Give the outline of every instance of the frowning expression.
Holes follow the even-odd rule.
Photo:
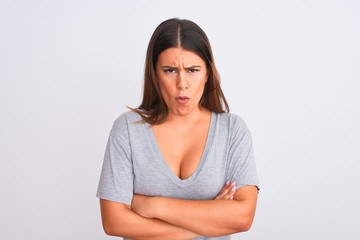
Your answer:
[[[169,48],[160,53],[156,67],[156,73],[162,96],[169,110],[169,114],[181,115],[182,116],[200,110],[199,103],[204,91],[204,89],[207,79],[207,69],[206,64],[196,53],[180,48]]]

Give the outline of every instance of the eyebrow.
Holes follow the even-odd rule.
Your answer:
[[[202,67],[198,65],[193,65],[195,66],[186,67],[185,69],[200,68]],[[165,69],[166,68],[172,68],[177,69],[177,67],[173,66],[162,66],[161,68]]]

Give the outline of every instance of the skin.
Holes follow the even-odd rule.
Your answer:
[[[192,231],[155,218],[149,218],[142,216],[135,211],[139,206],[144,205],[141,203],[145,201],[146,196],[134,195],[132,206],[116,202],[100,199],[101,213],[104,230],[108,235],[124,237],[134,239],[153,240],[172,239],[177,240],[192,239],[201,235]],[[215,199],[216,200],[225,200],[230,201],[233,197],[235,192],[234,185],[236,184],[227,182]]]
[[[176,120],[180,117],[189,119],[198,117],[201,112],[201,108],[198,105],[204,90],[208,75],[205,62],[196,54],[190,51],[185,50],[181,48],[170,48],[163,51],[159,56],[156,68],[156,72],[162,96],[169,110],[169,114],[167,120],[168,121]],[[181,104],[176,101],[177,96],[186,96],[190,98],[189,102],[186,104]]]
[[[104,200],[100,200],[101,210],[104,229],[107,234],[135,239],[190,239],[201,236],[215,237],[249,230],[255,213],[257,198],[257,188],[253,186],[236,187],[236,183],[227,182],[214,200],[188,200],[160,197],[151,197],[140,195],[134,195],[131,206],[120,203]],[[175,175],[182,179],[190,177],[198,165],[205,145],[211,116],[211,112],[198,106],[204,90],[208,75],[205,62],[195,53],[179,48],[170,48],[163,51],[159,56],[156,68],[156,73],[162,96],[169,109],[169,113],[165,122],[161,124],[152,126],[153,131],[157,140],[163,157]]]
[[[132,205],[132,210],[142,216],[149,218],[154,218],[159,219],[207,237],[216,237],[249,230],[253,220],[255,212],[257,197],[257,189],[253,186],[246,186],[234,191],[233,200],[187,200],[159,197],[149,197],[138,195],[134,197]]]
[[[211,112],[205,109],[199,108],[199,102],[203,94],[208,75],[205,62],[195,53],[179,48],[170,48],[163,51],[159,56],[156,68],[156,73],[162,96],[168,108],[169,112],[167,119],[164,123],[158,125],[152,126],[152,128],[162,154],[168,165],[174,173],[182,179],[185,179],[192,175],[201,160],[201,156],[205,147],[207,135],[211,117]],[[177,101],[179,96],[188,98],[187,102]]]

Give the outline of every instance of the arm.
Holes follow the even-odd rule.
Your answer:
[[[129,205],[101,199],[100,202],[102,219],[104,231],[109,235],[118,236],[135,239],[190,239],[198,237],[200,235],[186,229],[161,220],[152,218],[152,219],[143,217],[134,212]],[[232,188],[233,186],[227,183],[215,199],[223,200],[227,199],[229,200],[233,198],[234,191]]]
[[[119,236],[127,238],[136,239],[191,239],[197,237],[198,235],[190,231],[165,222],[157,219],[153,219],[145,218],[131,211],[130,206],[120,203],[101,199],[100,202],[102,219],[104,231],[109,235],[115,236]]]
[[[147,218],[156,218],[172,224],[192,231],[204,236],[213,237],[226,235],[238,232],[247,231],[251,226],[255,212],[258,192],[256,186],[244,186],[236,191],[232,201],[222,199],[218,200],[184,200],[160,197],[147,197],[139,195],[135,196],[133,201],[132,210]]]

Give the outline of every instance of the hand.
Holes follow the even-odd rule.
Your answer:
[[[236,184],[235,182],[230,184],[230,181],[227,181],[225,185],[220,192],[214,199],[215,200],[223,199],[226,200],[233,200],[234,194],[236,191]]]
[[[144,217],[148,218],[152,218],[151,214],[151,210],[152,210],[150,205],[151,203],[151,198],[153,197],[150,197],[142,195],[134,195],[132,200],[131,209],[134,212]]]
[[[137,195],[136,193],[133,197],[131,206],[131,210],[136,213],[144,217],[149,218],[153,218],[153,216],[152,212],[154,211],[155,205],[151,203],[155,203],[156,202],[152,201],[155,197],[150,197],[142,195]],[[219,199],[228,200],[233,200],[234,194],[236,191],[236,184],[235,182],[230,184],[229,180],[224,186],[217,196],[213,199],[216,200],[221,200]]]

